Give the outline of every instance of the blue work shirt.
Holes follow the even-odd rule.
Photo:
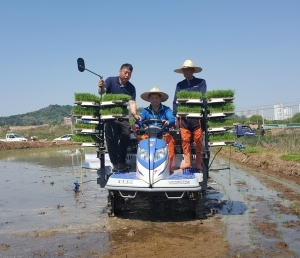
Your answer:
[[[169,125],[165,127],[164,127],[163,131],[167,131],[170,129],[169,128],[173,127],[175,122],[175,118],[173,115],[172,110],[168,107],[161,104],[159,109],[155,112],[152,108],[152,107],[150,104],[148,107],[143,109],[140,115],[142,121],[136,121],[135,124],[141,127],[143,121],[147,120],[148,119],[152,119],[167,120],[169,123]],[[153,121],[154,122],[150,122],[150,124],[154,124],[159,126],[163,125],[161,123],[157,123]]]
[[[105,86],[107,90],[106,93],[119,94],[126,94],[131,96],[131,100],[135,101],[136,97],[136,91],[134,85],[129,82],[130,81],[126,82],[125,86],[122,86],[119,81],[119,77],[118,76],[116,77],[108,77],[105,81]]]
[[[179,82],[176,87],[173,104],[173,113],[175,117],[177,113],[177,108],[178,104],[176,103],[177,99],[177,92],[182,91],[180,90],[191,91],[199,91],[203,94],[207,93],[206,92],[207,87],[206,82],[204,79],[193,77],[193,79],[191,80],[184,79],[184,80]]]

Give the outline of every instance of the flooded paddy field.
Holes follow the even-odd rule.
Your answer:
[[[95,154],[96,149],[90,148],[85,149],[63,147],[46,149],[28,149],[24,151],[16,151],[8,157],[0,159],[1,186],[0,191],[0,257],[154,257],[300,257],[300,241],[299,202],[300,192],[299,185],[268,176],[259,171],[254,171],[232,163],[228,170],[228,161],[216,158],[211,168],[206,204],[207,220],[195,220],[188,206],[180,200],[165,201],[158,198],[140,198],[134,199],[124,205],[120,215],[116,218],[108,218],[106,209],[107,201],[107,191],[96,184],[97,174],[93,171],[81,168],[87,154]],[[73,191],[75,180],[84,181],[83,187],[78,194]]]

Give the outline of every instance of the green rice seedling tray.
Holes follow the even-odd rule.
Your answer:
[[[75,104],[77,101],[78,103],[83,102],[88,102],[99,103],[100,101],[100,97],[94,94],[88,93],[74,93]]]
[[[208,100],[207,102],[208,104],[215,103],[220,103],[233,102],[234,98],[229,97],[225,98],[227,97],[223,98],[213,98]],[[202,104],[203,102],[203,100],[201,99],[177,99],[178,104]]]
[[[208,114],[208,118],[223,118],[231,116],[235,113],[233,112],[224,112],[220,113],[214,113]],[[202,114],[198,113],[185,113],[179,112],[178,111],[177,116],[181,117],[194,118],[201,118],[202,116]]]
[[[94,102],[80,101],[76,101],[74,102],[76,105],[88,107],[93,106],[93,107],[108,106],[128,106],[128,102],[121,100],[116,100],[114,101],[107,101],[99,103]]]
[[[128,115],[116,114],[114,115],[101,115],[101,118],[105,120],[112,119],[121,118],[128,119],[129,117]]]
[[[92,143],[86,142],[84,143],[82,143],[81,146],[84,147],[99,147],[99,143],[94,143],[90,142]]]
[[[97,129],[98,127],[98,122],[94,123],[83,123],[85,122],[78,123],[78,122],[74,124],[75,130],[80,129]]]
[[[82,120],[99,120],[99,116],[87,115],[82,115],[74,114],[71,116],[79,118]]]
[[[209,99],[220,98],[234,98],[235,91],[231,89],[226,89],[228,90],[211,90],[206,92],[205,94],[205,98],[209,100]]]
[[[99,133],[99,130],[95,129],[88,129],[78,128],[76,129],[75,130],[75,131],[86,134],[88,133],[89,134],[94,134]]]

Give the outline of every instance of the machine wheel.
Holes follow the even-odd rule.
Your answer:
[[[113,217],[117,215],[120,211],[122,207],[124,201],[122,197],[120,195],[118,191],[109,191],[108,194],[108,205],[107,203],[108,215],[109,217]]]
[[[206,218],[205,213],[205,201],[206,197],[205,192],[199,192],[196,197],[195,202],[195,211],[196,219],[204,219]]]

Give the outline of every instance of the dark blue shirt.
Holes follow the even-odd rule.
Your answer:
[[[119,81],[119,77],[118,76],[116,77],[108,77],[105,81],[105,86],[107,90],[106,92],[108,93],[117,94],[126,94],[131,96],[131,100],[134,100],[135,102],[136,96],[136,91],[134,85],[129,82],[130,81],[126,82],[125,86],[122,86]]]
[[[173,104],[173,114],[176,115],[177,113],[177,108],[178,104],[176,103],[177,99],[177,92],[182,91],[180,90],[191,91],[199,91],[203,93],[203,94],[205,93],[207,88],[206,84],[206,80],[194,77],[193,78],[192,80],[183,79],[185,80],[179,82],[176,87]]]

